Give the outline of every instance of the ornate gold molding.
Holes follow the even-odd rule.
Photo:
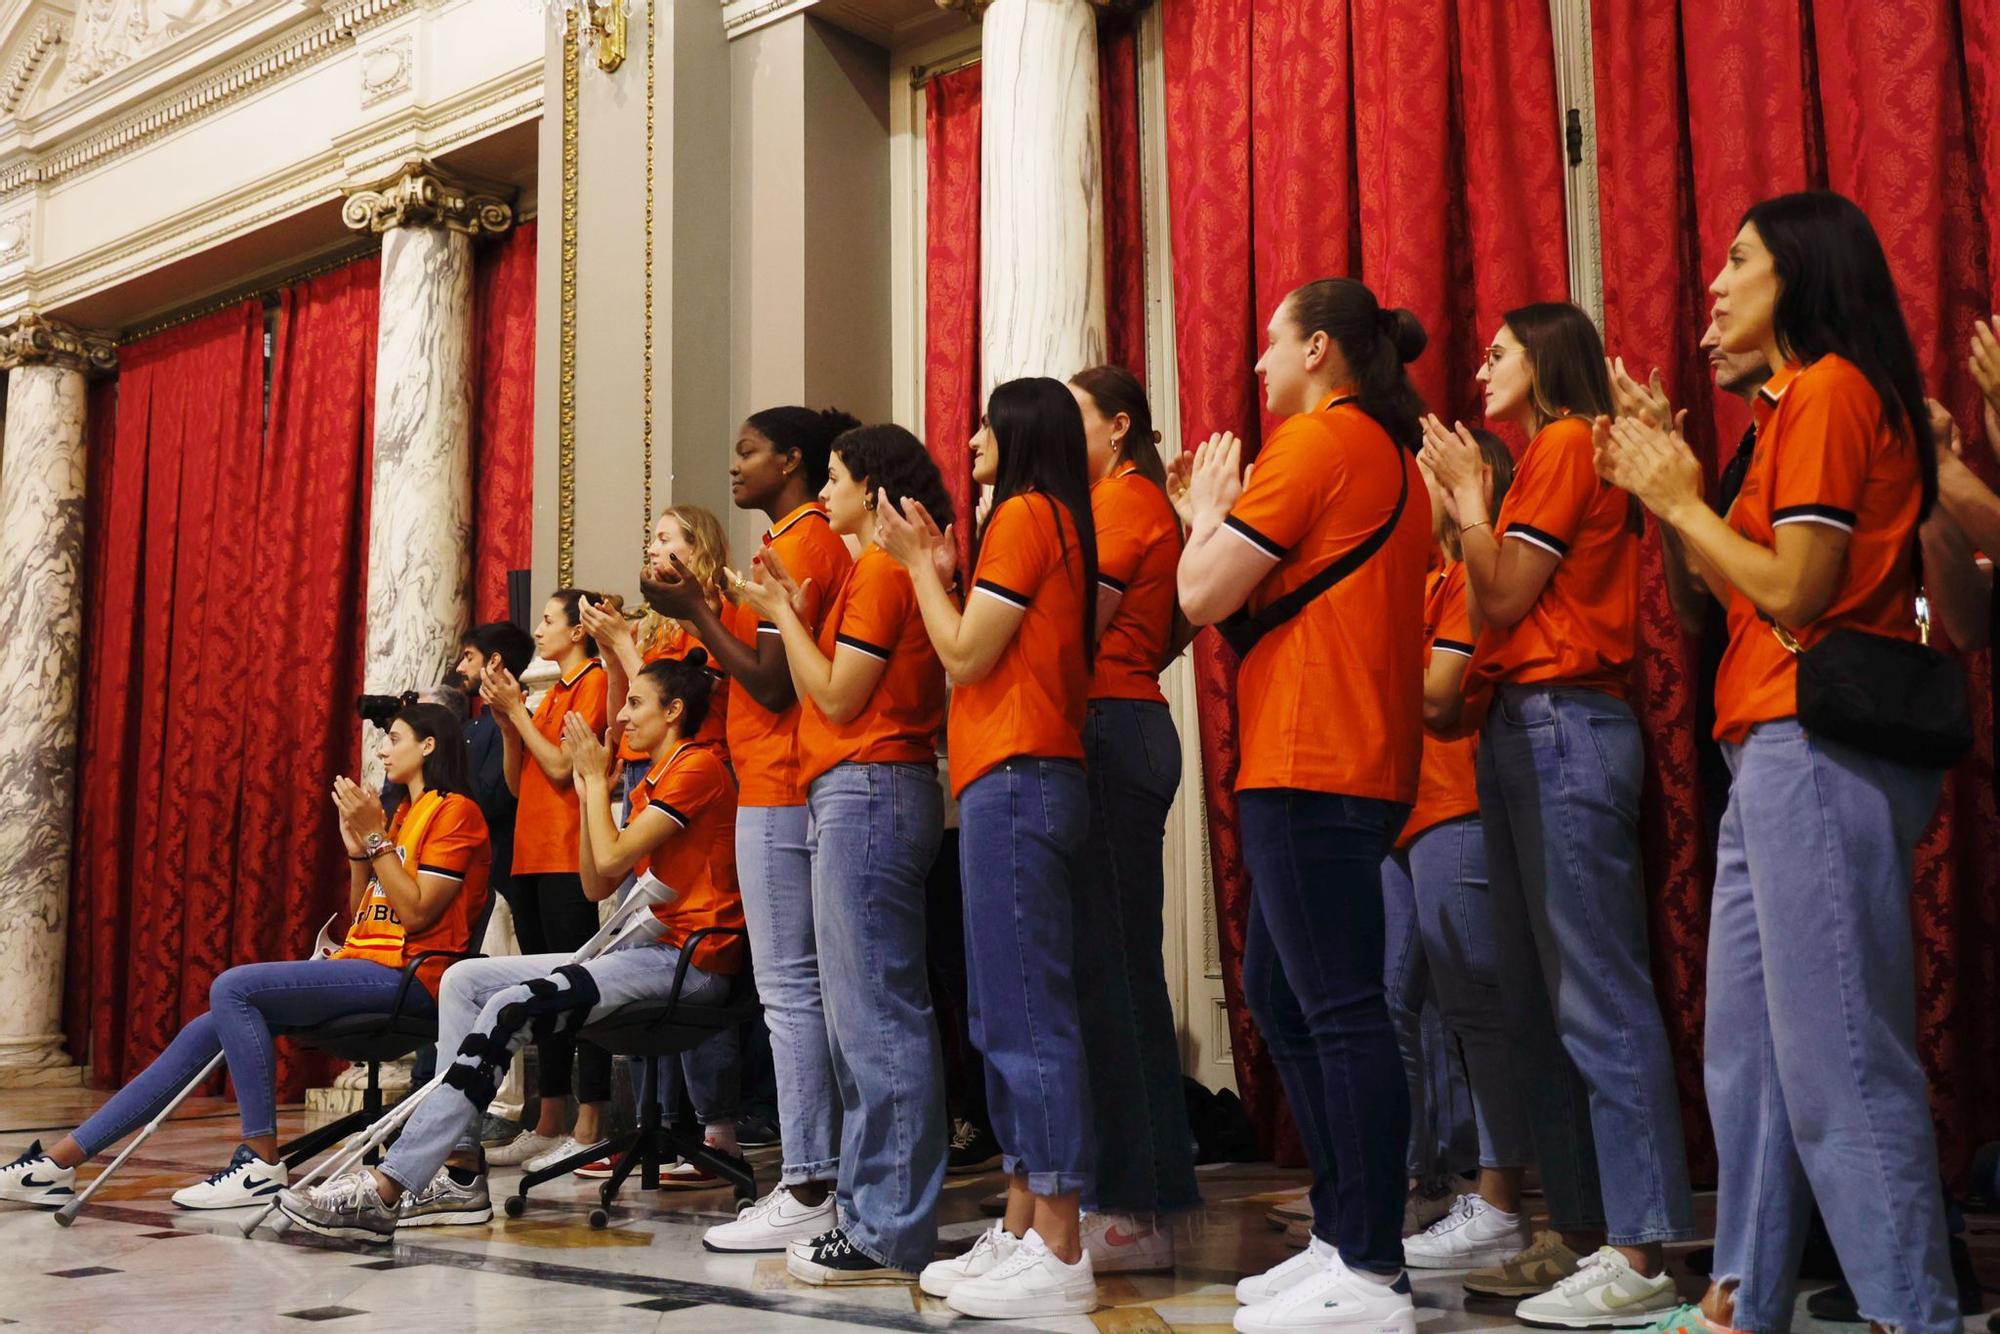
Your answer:
[[[655,199],[656,83],[657,61],[654,46],[657,34],[653,3],[649,0],[646,21],[645,167],[644,186],[643,399],[642,412],[643,478],[642,551],[649,542],[654,520],[654,469],[655,277]]]
[[[981,19],[994,0],[934,0],[939,8],[963,12],[976,21]],[[1093,8],[1116,14],[1126,14],[1135,13],[1147,7],[1152,0],[1084,0]]]
[[[580,32],[576,10],[567,11],[562,41],[559,295],[557,584],[562,587],[572,586],[574,577],[576,436],[577,284],[579,165]]]
[[[80,331],[68,325],[47,320],[31,309],[9,328],[0,331],[0,371],[27,365],[48,365],[95,374],[108,373],[116,369],[116,343],[112,338]]]
[[[342,220],[350,229],[378,233],[400,226],[440,226],[469,234],[499,234],[513,226],[512,191],[499,187],[478,185],[443,171],[424,159],[411,159],[385,180],[351,192],[342,206]]]

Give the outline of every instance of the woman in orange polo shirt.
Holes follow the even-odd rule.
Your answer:
[[[944,718],[945,674],[928,639],[909,573],[876,542],[876,514],[908,499],[943,513],[950,504],[936,465],[916,438],[897,425],[851,429],[835,440],[823,499],[832,530],[860,543],[860,555],[813,636],[799,613],[806,591],[771,552],[758,556],[744,599],[779,629],[800,706],[800,772],[808,790],[820,974],[842,1108],[838,1227],[788,1255],[790,1273],[815,1285],[916,1278],[937,1247],[936,1210],[947,1166],[943,1067],[926,966],[926,879],[941,842],[943,812],[935,743]]]
[[[1304,1253],[1238,1286],[1238,1330],[1397,1329],[1412,1334],[1416,1325],[1401,1247],[1409,1105],[1383,987],[1385,929],[1381,866],[1417,792],[1422,745],[1423,609],[1431,523],[1415,458],[1422,404],[1402,367],[1423,349],[1427,336],[1409,311],[1383,308],[1363,283],[1329,278],[1292,291],[1268,321],[1268,347],[1258,364],[1269,411],[1286,418],[1266,442],[1246,482],[1235,437],[1213,436],[1174,476],[1184,480],[1190,533],[1176,574],[1181,606],[1193,624],[1214,624],[1245,608],[1258,615],[1340,559],[1377,542],[1360,566],[1265,632],[1243,659],[1238,681],[1240,818],[1253,895],[1243,966],[1243,991],[1281,1074],[1314,1169],[1312,1242]]]
[[[1200,1206],[1183,1091],[1179,1041],[1166,980],[1163,951],[1165,824],[1182,769],[1181,746],[1159,683],[1159,674],[1192,633],[1178,613],[1174,574],[1183,540],[1178,519],[1165,493],[1165,471],[1144,390],[1131,371],[1108,365],[1085,369],[1069,381],[1085,423],[1098,554],[1097,651],[1084,738],[1092,814],[1074,897],[1079,964],[1076,973],[1096,1130],[1096,1175],[1084,1198],[1084,1237],[1096,1274],[1172,1270],[1175,1238],[1167,1217]]]
[[[711,1251],[779,1252],[831,1230],[838,1221],[831,1190],[839,1174],[839,1099],[818,975],[807,805],[798,756],[799,709],[778,629],[746,605],[711,607],[696,573],[670,552],[671,577],[643,582],[649,604],[695,633],[730,680],[727,725],[728,752],[738,779],[737,857],[758,990],[770,1036],[777,1085],[783,1164],[779,1185],[739,1218],[706,1231],[703,1242]],[[840,591],[853,560],[816,498],[826,482],[831,441],[860,423],[846,413],[788,406],[753,413],[737,432],[730,469],[733,502],[740,508],[765,513],[772,524],[761,542],[807,590],[804,619],[816,635],[824,609]],[[741,588],[725,586],[725,596],[741,598]]]
[[[516,890],[515,931],[524,955],[567,952],[584,944],[598,928],[598,911],[583,893],[577,858],[579,812],[569,757],[562,746],[563,719],[574,711],[600,736],[606,727],[608,686],[597,643],[582,626],[581,607],[596,595],[575,589],[560,589],[550,596],[534,633],[539,658],[555,663],[560,674],[530,714],[518,682],[508,672],[490,673],[481,693],[502,728],[506,776],[518,796],[512,879]],[[611,1057],[599,1048],[560,1036],[537,1042],[540,1109],[536,1126],[493,1150],[495,1163],[534,1168],[555,1162],[602,1138],[602,1116],[611,1096]],[[566,1133],[566,1101],[574,1088],[579,1106],[574,1130]]]
[[[1635,651],[1642,513],[1631,497],[1600,479],[1594,470],[1591,419],[1613,409],[1601,341],[1587,314],[1571,304],[1541,303],[1508,312],[1480,371],[1487,420],[1514,422],[1530,440],[1498,516],[1487,507],[1477,449],[1465,428],[1426,422],[1425,461],[1454,497],[1477,641],[1467,689],[1491,695],[1478,758],[1479,805],[1485,829],[1502,994],[1535,1136],[1553,1226],[1517,1258],[1467,1280],[1476,1293],[1524,1297],[1519,1318],[1560,1324],[1616,1310],[1618,1323],[1643,1324],[1678,1304],[1661,1245],[1694,1234],[1673,1064],[1651,978],[1638,821],[1645,758],[1639,724],[1627,700]]]
[[[1091,1175],[1091,1117],[1074,976],[1072,881],[1088,818],[1082,735],[1095,638],[1096,557],[1082,416],[1066,385],[1045,377],[1010,381],[995,387],[972,445],[974,481],[993,488],[991,510],[978,535],[971,591],[962,610],[951,591],[957,561],[949,530],[940,532],[924,506],[906,501],[903,514],[877,508],[877,541],[910,571],[927,634],[955,688],[947,723],[950,778],[958,801],[972,1038],[987,1060],[989,1105],[1010,1183],[1006,1216],[964,1256],[927,1267],[921,1286],[963,1315],[1024,1319],[1088,1313],[1097,1303],[1094,1272],[1079,1231],[1079,1198]]]
[[[1709,936],[1706,1084],[1719,1157],[1714,1285],[1677,1328],[1783,1330],[1789,1323],[1808,1198],[1816,1200],[1860,1309],[1883,1328],[1940,1333],[1962,1327],[1950,1266],[1926,1083],[1915,1045],[1915,968],[1909,909],[1915,846],[1937,803],[1942,772],[1807,731],[1800,717],[1798,657],[1838,631],[1916,640],[1916,529],[1936,497],[1937,442],[1924,400],[1920,368],[1885,255],[1865,213],[1841,195],[1816,192],[1777,197],[1751,207],[1710,290],[1723,351],[1759,353],[1773,374],[1756,398],[1757,438],[1741,491],[1725,518],[1702,503],[1700,465],[1683,441],[1625,418],[1606,432],[1603,468],[1678,534],[1695,572],[1728,610],[1729,639],[1716,684],[1716,730],[1734,777],[1721,827]]]

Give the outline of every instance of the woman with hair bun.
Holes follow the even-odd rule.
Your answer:
[[[1175,462],[1171,485],[1191,530],[1177,570],[1181,608],[1194,625],[1234,620],[1224,633],[1246,649],[1239,678],[1239,810],[1253,896],[1243,966],[1243,991],[1279,1070],[1314,1168],[1312,1242],[1303,1253],[1238,1285],[1238,1331],[1415,1330],[1415,1318],[1401,1245],[1409,1110],[1402,1065],[1384,993],[1385,913],[1380,869],[1416,795],[1422,746],[1424,591],[1430,553],[1430,514],[1416,460],[1423,407],[1403,368],[1423,350],[1427,336],[1409,311],[1383,308],[1363,283],[1329,278],[1293,290],[1269,320],[1267,349],[1258,363],[1269,411],[1284,416],[1245,480],[1239,441],[1223,433]]]

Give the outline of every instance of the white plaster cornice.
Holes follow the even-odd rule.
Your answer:
[[[52,13],[44,12],[29,17],[31,24],[0,77],[0,116],[12,117],[19,110],[22,99],[50,53],[65,37],[65,25]]]

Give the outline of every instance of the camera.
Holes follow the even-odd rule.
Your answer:
[[[419,693],[414,690],[408,690],[396,695],[362,694],[357,698],[356,711],[360,718],[386,731],[395,717],[403,709],[420,701]]]

